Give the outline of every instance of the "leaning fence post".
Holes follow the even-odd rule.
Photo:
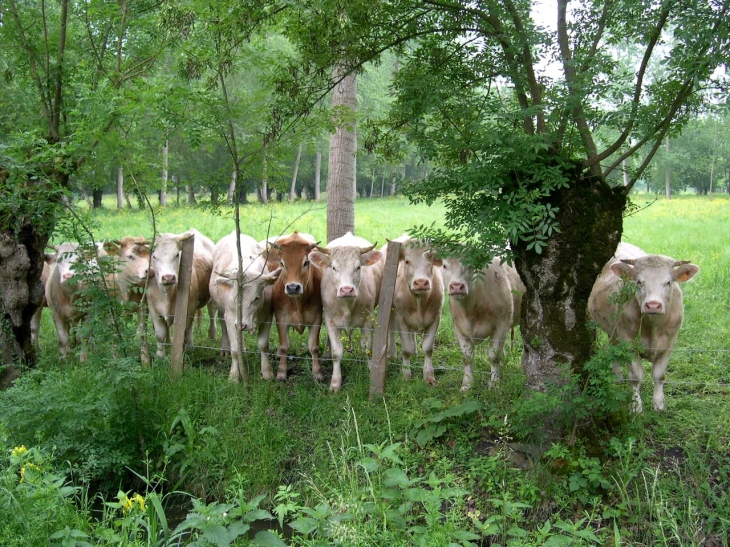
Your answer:
[[[174,380],[181,378],[183,369],[183,357],[188,314],[190,286],[192,274],[193,255],[195,236],[193,235],[182,242],[182,246],[178,274],[178,278],[175,309],[173,335],[171,357],[171,376]]]
[[[375,396],[384,394],[384,389],[387,355],[387,349],[390,315],[393,301],[398,263],[400,253],[401,243],[396,241],[388,241],[386,260],[378,307],[377,324],[374,336],[372,361],[370,375],[371,379],[370,388],[370,397],[371,401]]]

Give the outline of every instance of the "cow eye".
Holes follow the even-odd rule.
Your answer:
[[[128,260],[131,260],[129,261],[135,260],[135,256],[132,254],[128,254],[127,256]]]
[[[355,270],[356,272],[361,270],[361,267],[363,266],[359,265],[358,265]]]
[[[337,270],[335,266],[333,264],[331,267],[332,271],[337,272]]]
[[[405,260],[405,264],[408,265],[412,264],[411,263],[411,261],[409,260]]]
[[[308,267],[309,264],[309,260],[305,260],[303,263],[302,267],[304,268]]]

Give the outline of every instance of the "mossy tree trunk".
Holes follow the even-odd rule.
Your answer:
[[[551,237],[540,254],[527,249],[527,244],[521,241],[515,248],[517,268],[527,288],[523,301],[520,327],[523,339],[523,353],[522,362],[529,388],[544,391],[550,384],[565,384],[570,371],[583,375],[583,366],[590,358],[594,336],[587,325],[587,302],[594,282],[605,262],[613,255],[622,233],[622,217],[626,201],[622,186],[614,190],[600,177],[582,178],[580,174],[574,173],[570,175],[571,182],[568,188],[555,190],[547,199],[553,207],[557,207],[560,232]]]

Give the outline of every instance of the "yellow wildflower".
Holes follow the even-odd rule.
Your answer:
[[[134,495],[132,499],[134,503],[135,502],[138,503],[140,510],[144,511],[145,507],[145,498],[139,494],[138,493]]]
[[[20,482],[24,482],[25,478],[25,467],[21,467],[20,472]]]
[[[21,456],[27,452],[27,448],[23,445],[19,446],[21,447],[15,447],[12,451],[10,456],[19,457]]]

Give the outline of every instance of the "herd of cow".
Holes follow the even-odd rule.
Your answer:
[[[121,300],[139,305],[145,298],[153,324],[159,357],[164,357],[173,323],[183,241],[195,237],[185,341],[191,347],[195,312],[207,306],[210,319],[209,337],[216,337],[216,317],[222,330],[221,351],[231,355],[230,381],[240,381],[237,329],[257,335],[263,379],[274,379],[269,358],[269,331],[275,323],[279,336],[277,380],[286,379],[290,327],[302,334],[308,327],[308,345],[312,360],[312,374],[319,382],[324,380],[321,368],[319,334],[324,318],[333,364],[330,389],[338,392],[342,384],[343,335],[361,328],[364,349],[372,352],[372,335],[383,277],[388,244],[377,250],[374,244],[349,232],[321,247],[312,235],[296,232],[259,241],[247,235],[228,234],[216,244],[194,228],[182,234],[161,233],[152,242],[138,236],[99,244],[95,256],[86,256],[76,243],[62,243],[47,255],[42,280],[45,285],[45,304],[51,309],[58,334],[59,351],[65,357],[70,349],[72,330],[83,318],[82,307],[75,305],[81,282],[74,269],[83,261],[87,267],[106,256],[115,257],[113,272],[105,278]],[[454,331],[462,351],[464,363],[462,391],[472,388],[474,346],[489,338],[490,385],[498,381],[504,343],[511,329],[519,324],[521,298],[526,290],[515,268],[496,259],[478,272],[455,258],[440,257],[422,241],[404,235],[396,239],[401,245],[390,324],[389,347],[392,358],[395,354],[395,331],[400,335],[404,377],[411,378],[410,358],[416,351],[416,334],[423,334],[422,348],[424,355],[423,380],[435,385],[432,355],[446,290],[449,296]],[[632,411],[642,412],[639,386],[643,376],[642,357],[651,360],[654,383],[653,408],[664,409],[663,380],[684,314],[680,283],[690,279],[699,272],[698,266],[661,255],[648,255],[634,246],[623,242],[597,278],[589,300],[588,312],[614,342],[640,339],[642,351],[629,367],[629,380],[633,389]],[[630,282],[635,296],[619,304],[614,294]],[[32,321],[32,338],[37,344],[42,306]],[[240,326],[237,318],[238,283],[242,284]],[[147,327],[139,311],[138,333]],[[621,366],[616,364],[613,371],[621,377]]]

